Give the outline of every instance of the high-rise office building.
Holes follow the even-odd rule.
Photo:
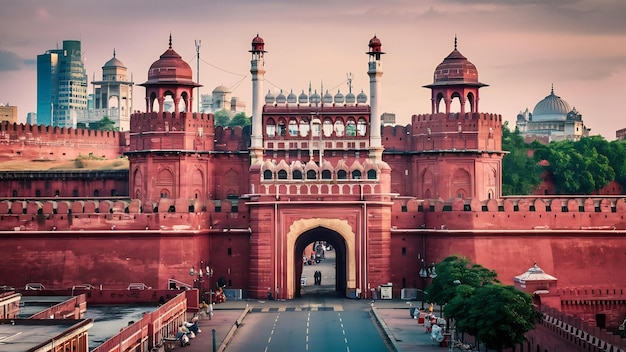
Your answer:
[[[78,113],[87,109],[87,76],[82,59],[81,42],[74,40],[64,40],[62,49],[55,49],[49,50],[37,57],[37,112],[39,124],[64,127],[76,127]]]

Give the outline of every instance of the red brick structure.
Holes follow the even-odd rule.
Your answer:
[[[2,125],[3,138],[15,153],[23,145],[24,158],[32,159],[39,149],[30,136],[35,134],[56,142],[47,149],[49,153],[85,153],[96,142],[101,153],[128,157],[130,162],[125,197],[92,198],[93,188],[74,187],[82,198],[52,199],[5,195],[0,204],[0,253],[0,266],[4,269],[0,283],[17,287],[33,281],[52,287],[69,287],[79,284],[122,288],[136,281],[155,288],[166,288],[171,279],[206,289],[223,279],[228,287],[241,288],[249,297],[290,299],[299,296],[303,249],[313,241],[328,241],[337,251],[336,288],[340,295],[349,296],[360,290],[365,298],[379,285],[392,283],[395,298],[403,288],[424,288],[428,281],[419,276],[420,267],[457,253],[498,272],[500,280],[511,285],[514,277],[537,261],[558,280],[560,290],[590,288],[622,290],[626,285],[623,268],[626,264],[626,199],[622,196],[561,196],[501,197],[502,116],[478,112],[480,82],[476,68],[455,48],[436,69],[432,89],[433,109],[430,114],[414,115],[410,125],[381,128],[382,42],[374,36],[367,45],[369,94],[323,92],[266,94],[263,98],[265,42],[257,35],[250,50],[253,93],[252,127],[228,129],[214,127],[214,115],[191,112],[194,84],[189,67],[170,46],[151,67],[145,85],[147,111],[132,114],[130,133],[88,136],[81,130],[58,130],[44,133],[39,126]],[[177,104],[174,112],[164,112],[162,103],[169,94]],[[29,189],[17,180],[2,181],[3,189]],[[607,315],[606,328],[613,326],[620,317]],[[214,276],[204,275],[207,265]],[[70,142],[81,148],[64,147]]]

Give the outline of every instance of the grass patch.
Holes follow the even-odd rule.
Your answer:
[[[87,171],[94,170],[129,170],[129,162],[127,158],[123,157],[109,160],[100,158],[82,157],[72,160],[16,160],[0,162],[0,171],[70,171],[83,170]]]

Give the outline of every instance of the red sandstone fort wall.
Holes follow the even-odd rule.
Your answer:
[[[177,150],[186,151],[190,150],[205,151],[213,150],[214,136],[214,122],[212,114],[189,113],[182,112],[177,114],[169,112],[163,112],[161,113],[154,112],[150,113],[134,113],[131,117],[131,134],[133,135],[130,146],[130,151],[141,150]]]
[[[45,197],[72,197],[76,198],[80,195],[87,195],[91,197],[107,197],[128,196],[128,183],[127,172],[124,171],[111,173],[94,171],[94,172],[19,172],[7,173],[12,177],[10,180],[7,174],[2,182],[3,185],[0,189],[0,197],[6,198],[13,197],[28,198]],[[119,176],[120,174],[125,176],[122,180]]]
[[[129,132],[106,131],[53,127],[42,125],[20,124],[3,121],[0,124],[0,145],[2,145],[2,153],[0,153],[0,161],[13,160],[37,160],[41,159],[60,160],[70,160],[82,156],[92,155],[109,159],[114,159],[122,155],[130,143]]]
[[[502,115],[485,113],[467,113],[463,116],[457,113],[447,114],[438,113],[438,114],[413,115],[412,119],[412,128],[413,150],[463,150],[467,149],[490,150],[501,150],[502,136]]]
[[[225,128],[220,126],[215,126],[215,150],[220,151],[229,151],[233,152],[238,151],[247,151],[249,147],[250,133],[251,131],[250,126],[244,127],[237,126],[229,128]]]
[[[390,152],[399,151],[399,152],[412,150],[411,141],[411,134],[412,130],[411,125],[402,126],[396,125],[398,126],[386,126],[382,127],[381,131],[382,143],[385,147],[385,151]]]

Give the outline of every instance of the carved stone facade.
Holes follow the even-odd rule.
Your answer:
[[[624,248],[626,244],[626,200],[623,196],[589,197],[542,196],[507,198],[501,196],[502,116],[478,112],[478,77],[476,68],[455,48],[438,68],[433,85],[433,112],[414,116],[409,126],[380,127],[379,98],[367,103],[368,95],[309,94],[302,97],[262,97],[266,43],[258,35],[252,42],[253,115],[251,127],[228,129],[214,126],[214,115],[191,112],[194,86],[189,67],[171,47],[151,67],[146,85],[147,112],[132,114],[130,133],[98,133],[68,129],[43,130],[39,126],[2,124],[0,139],[7,147],[9,158],[30,160],[44,149],[48,153],[74,155],[96,150],[104,155],[127,156],[130,162],[125,194],[107,199],[92,198],[93,185],[79,191],[81,199],[43,199],[26,192],[27,187],[3,175],[3,189],[11,190],[0,203],[0,252],[12,254],[0,257],[0,266],[6,269],[0,283],[20,287],[31,281],[46,283],[46,287],[69,287],[80,284],[126,287],[129,282],[142,282],[151,287],[166,287],[170,279],[190,283],[189,268],[205,263],[216,273],[199,288],[214,287],[216,279],[223,277],[230,287],[243,289],[249,297],[290,299],[301,294],[299,279],[304,248],[314,241],[329,241],[338,252],[336,289],[346,297],[359,290],[368,298],[372,288],[392,282],[394,297],[399,297],[402,288],[424,288],[429,282],[419,277],[421,259],[430,264],[455,253],[497,271],[502,282],[511,284],[514,277],[537,261],[548,272],[558,278],[560,287],[626,287]],[[370,91],[382,92],[382,43],[376,36],[368,44]],[[180,110],[164,113],[161,101],[171,93]],[[444,71],[464,68],[472,71],[443,83]],[[454,112],[457,98],[461,107],[469,103],[470,108]],[[446,102],[445,112],[435,106]]]

